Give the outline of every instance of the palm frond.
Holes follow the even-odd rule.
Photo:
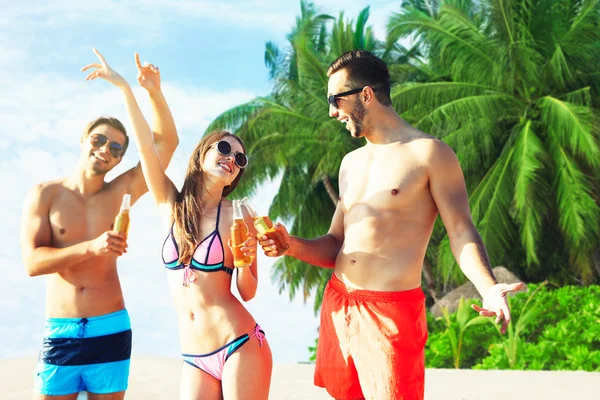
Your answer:
[[[545,150],[544,145],[534,131],[532,121],[528,120],[522,124],[515,127],[515,132],[518,136],[515,142],[515,155],[513,159],[513,167],[516,173],[514,185],[514,203],[520,225],[521,241],[525,251],[528,265],[539,264],[539,259],[537,250],[542,233],[542,222],[548,210],[549,186],[542,175],[542,171],[548,167],[548,155]]]
[[[542,111],[542,120],[548,130],[554,133],[560,140],[560,144],[571,149],[575,155],[583,160],[589,165],[595,168],[600,167],[600,147],[598,142],[598,138],[594,135],[594,131],[598,132],[600,129],[594,121],[593,114],[590,108],[573,104],[563,101],[551,96],[547,96],[541,99],[539,103]]]
[[[492,89],[488,86],[464,82],[433,82],[429,83],[412,83],[396,86],[392,89],[391,94],[392,101],[394,108],[400,111],[412,109],[416,106],[427,108],[436,108],[458,99],[468,96],[480,95]]]
[[[510,207],[514,191],[514,184],[511,166],[515,152],[514,148],[506,147],[502,154],[469,198],[473,219],[478,228],[480,234],[489,254],[491,261],[495,266],[508,252],[510,247],[514,242],[516,235],[515,227],[510,217]]]

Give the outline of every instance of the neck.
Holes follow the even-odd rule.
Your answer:
[[[387,144],[395,142],[405,142],[409,140],[411,135],[410,125],[403,120],[395,111],[392,107],[381,107],[383,108],[370,113],[369,124],[364,128],[365,132],[364,136],[369,144]]]
[[[204,193],[201,194],[199,201],[203,208],[206,209],[216,207],[221,200],[223,191],[223,185],[210,180],[205,178],[203,183],[204,185]]]
[[[104,182],[105,174],[97,174],[81,165],[78,165],[74,172],[66,179],[65,186],[78,193],[83,197],[88,197],[100,191],[104,187],[105,181]]]

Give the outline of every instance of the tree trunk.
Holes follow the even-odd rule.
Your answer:
[[[426,288],[428,292],[433,299],[436,304],[438,300],[435,288],[435,281],[431,266],[427,259],[424,259],[423,264],[423,276],[424,276],[427,288]]]
[[[326,190],[330,197],[335,207],[337,205],[339,197],[331,181],[327,175],[323,175],[322,180],[326,189]]]

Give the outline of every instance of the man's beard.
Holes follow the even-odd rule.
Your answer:
[[[92,172],[96,175],[104,175],[108,172],[106,168],[104,168],[97,166],[92,166]]]
[[[362,136],[364,118],[366,114],[366,109],[358,97],[355,102],[352,110],[350,113],[349,118],[352,123],[354,128],[354,132],[351,132],[352,136],[358,138]]]
[[[108,173],[112,168],[110,168],[109,169],[108,164],[106,166],[93,163],[90,166],[91,171],[96,175],[104,175]]]

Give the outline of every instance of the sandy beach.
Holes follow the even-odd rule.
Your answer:
[[[570,398],[579,400],[598,399],[598,387],[600,383],[600,373],[540,371],[487,371],[465,370],[445,370],[427,369],[426,374],[426,400],[486,400],[541,399],[545,400]],[[126,399],[141,399],[148,400],[177,399],[181,361],[176,359],[140,356],[133,356],[129,387]],[[270,398],[274,400],[320,400],[331,399],[324,390],[313,386],[312,382],[313,366],[305,364],[283,364],[274,367]],[[0,372],[2,391],[0,399],[5,400],[31,399],[31,388],[36,360],[32,358],[0,359]]]

